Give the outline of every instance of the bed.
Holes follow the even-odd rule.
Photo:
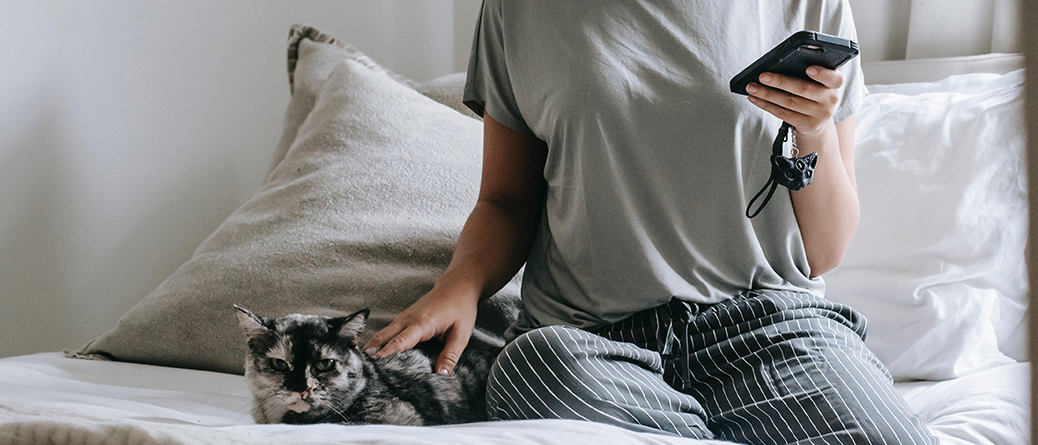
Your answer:
[[[230,308],[236,302],[262,313],[341,313],[377,301],[371,333],[429,287],[444,265],[477,191],[482,124],[459,103],[463,77],[456,74],[420,84],[393,73],[355,49],[313,28],[297,25],[289,35],[288,64],[292,101],[263,188],[229,217],[196,251],[193,257],[122,318],[117,326],[81,349],[0,359],[0,443],[272,443],[276,442],[425,443],[714,443],[639,433],[584,422],[548,420],[482,423],[442,427],[255,425],[249,415],[250,398],[240,373],[245,348]],[[862,225],[842,265],[827,275],[827,297],[852,304],[871,319],[869,345],[891,370],[900,392],[944,444],[1028,444],[1029,365],[1025,348],[1027,283],[1022,261],[1026,222],[1026,187],[1023,183],[1022,56],[997,55],[873,63],[864,67],[871,93],[858,115],[858,178],[862,209]],[[481,307],[477,339],[494,343],[517,309],[517,279]]]
[[[333,425],[310,426],[254,425],[248,415],[250,398],[242,376],[137,364],[66,359],[59,352],[0,359],[0,441],[18,443],[134,443],[138,444],[255,443],[342,443],[457,444],[532,443],[600,444],[605,443],[646,444],[718,443],[634,433],[614,427],[583,422],[553,420],[497,422],[439,427],[353,426]],[[946,444],[1024,444],[1028,418],[1025,408],[1029,393],[1024,389],[1029,376],[1029,365],[1015,363],[951,381],[898,384],[898,388],[915,410],[925,416],[932,431]]]

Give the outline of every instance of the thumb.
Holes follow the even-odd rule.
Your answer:
[[[455,326],[448,332],[444,348],[440,353],[435,367],[436,373],[447,375],[451,374],[458,363],[461,355],[466,347],[471,335],[471,330],[463,330]]]

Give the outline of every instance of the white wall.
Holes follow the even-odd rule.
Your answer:
[[[1018,37],[1019,29],[1019,8],[1016,0],[848,0],[852,7],[859,38],[862,61],[875,61],[976,55],[995,52],[1010,53],[1021,51]]]
[[[190,257],[195,247],[257,189],[280,132],[282,114],[289,99],[285,69],[285,41],[291,23],[309,23],[354,45],[394,71],[421,81],[462,69],[466,64],[475,18],[482,0],[329,0],[317,1],[175,0],[0,0],[0,193],[0,357],[80,346],[113,326],[118,318]],[[934,49],[944,56],[1014,49],[1014,33],[998,23],[1015,23],[1012,0],[852,0],[865,61],[925,56]],[[930,26],[925,11],[944,4],[945,19],[957,26]],[[942,45],[943,33],[960,40],[963,28],[977,33],[968,45]],[[973,6],[953,9],[946,2]]]
[[[356,46],[391,69],[420,81],[456,71],[465,61],[479,2],[434,0],[261,2],[239,0],[97,1],[0,1],[0,121],[0,357],[79,346],[115,325],[117,318],[190,257],[195,247],[232,211],[258,188],[280,133],[281,119],[289,98],[285,62],[285,43],[291,23],[309,23]]]

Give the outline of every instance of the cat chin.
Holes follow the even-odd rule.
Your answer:
[[[284,406],[289,410],[298,413],[303,413],[309,411],[311,407],[311,404],[303,400],[297,400]]]
[[[313,405],[305,399],[298,393],[293,392],[284,397],[284,402],[283,407],[288,410],[298,413],[303,413],[309,411]]]

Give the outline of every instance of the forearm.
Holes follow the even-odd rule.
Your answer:
[[[811,80],[771,73],[760,74],[760,84],[750,83],[747,87],[750,102],[795,127],[799,151],[803,153],[817,152],[818,156],[812,183],[800,191],[790,192],[795,215],[800,229],[812,278],[820,275],[833,268],[840,262],[857,226],[859,211],[854,174],[854,116],[847,117],[836,127],[832,119],[840,102],[839,90],[843,85],[844,79],[841,72],[817,66],[810,66],[805,73]]]
[[[437,286],[449,286],[466,290],[482,299],[487,298],[502,288],[517,272],[527,259],[540,218],[540,206],[521,205],[487,200],[480,200],[469,217],[461,233],[452,259],[447,269],[437,281]]]
[[[854,181],[841,153],[838,133],[835,126],[828,125],[816,134],[803,135],[798,133],[798,150],[802,153],[818,152],[818,159],[811,184],[798,191],[791,191],[790,194],[797,222],[800,229],[812,277],[821,275],[839,264],[856,230],[859,217],[859,205]],[[853,121],[851,129],[853,135]]]

